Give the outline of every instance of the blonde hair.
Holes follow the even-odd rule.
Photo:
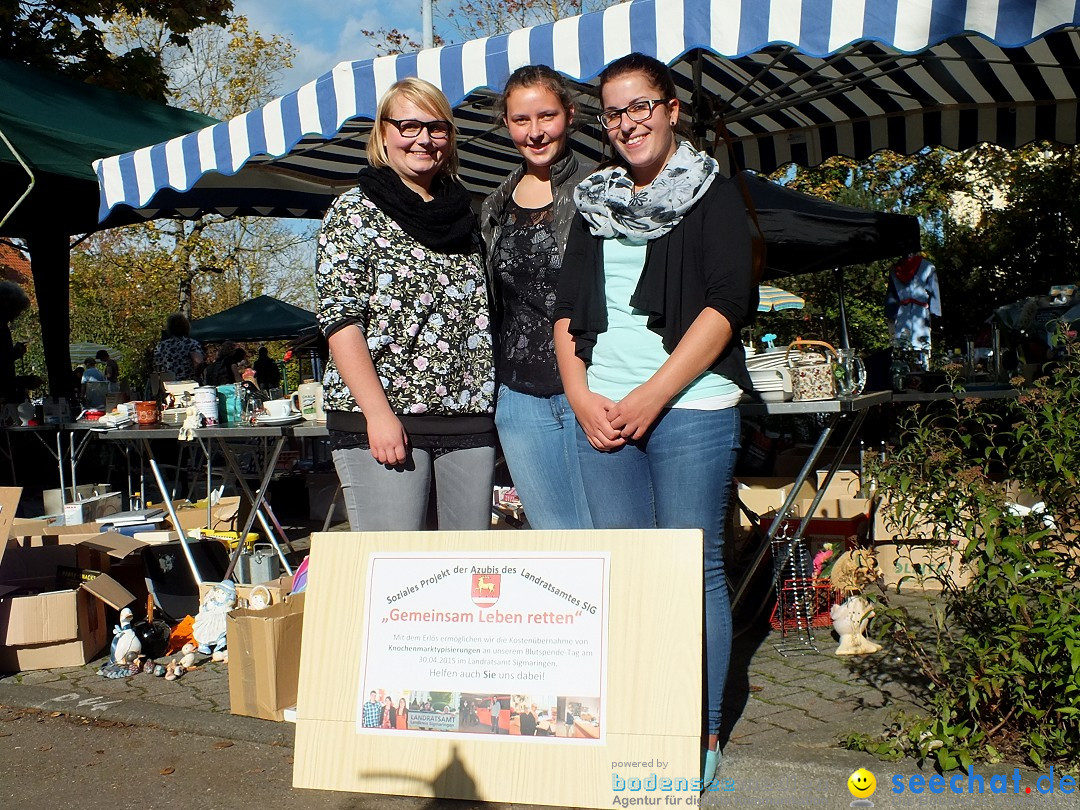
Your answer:
[[[379,101],[371,135],[366,148],[367,159],[371,166],[381,168],[389,165],[383,133],[383,126],[394,126],[384,121],[389,115],[389,110],[394,101],[400,97],[412,103],[417,107],[431,113],[437,118],[451,122],[447,146],[447,157],[439,173],[454,176],[458,174],[459,166],[456,148],[456,129],[453,124],[453,113],[449,103],[444,94],[434,85],[422,79],[414,77],[408,77],[393,84],[386,92]]]

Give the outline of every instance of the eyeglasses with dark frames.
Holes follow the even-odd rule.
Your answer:
[[[620,109],[605,110],[597,115],[597,119],[606,130],[614,129],[620,126],[624,113],[632,122],[641,123],[648,119],[652,114],[657,105],[668,103],[671,99],[665,99],[638,100]]]
[[[428,121],[421,121],[413,119],[394,119],[386,117],[382,120],[395,126],[401,136],[408,138],[419,136],[422,130],[426,129],[433,140],[442,140],[448,138],[452,128],[451,122],[439,119]]]

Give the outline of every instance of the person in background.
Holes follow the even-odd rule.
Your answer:
[[[435,86],[412,77],[393,84],[379,102],[367,151],[370,166],[359,172],[357,186],[339,195],[327,212],[318,235],[316,281],[319,322],[332,354],[324,378],[327,428],[353,531],[416,530],[425,528],[430,484],[434,476],[440,530],[477,530],[490,528],[495,449],[494,410],[494,367],[489,304],[476,221],[467,191],[457,179],[456,137],[447,100]]]
[[[384,700],[384,703],[382,711],[380,727],[386,729],[392,729],[396,728],[396,711],[391,696],[387,695]]]
[[[537,724],[536,707],[534,704],[530,709],[519,714],[519,730],[521,736],[536,736],[537,732]]]
[[[242,347],[237,347],[234,351],[231,360],[230,366],[231,378],[230,382],[236,383],[243,382],[244,378],[244,371],[250,368],[250,363],[247,358],[247,351]]]
[[[101,369],[97,368],[97,362],[95,358],[87,358],[84,362],[84,369],[81,380],[82,385],[91,382],[106,382],[106,378]]]
[[[382,706],[378,700],[376,690],[371,690],[368,701],[362,705],[362,726],[366,728],[372,728],[379,727],[381,721],[382,711]]]
[[[400,730],[408,730],[408,725],[407,719],[408,715],[408,708],[405,700],[403,697],[399,699],[396,715],[396,728]]]
[[[99,364],[107,382],[112,383],[119,383],[119,368],[117,362],[110,357],[110,353],[105,349],[101,349],[96,354],[96,358]]]
[[[279,387],[281,383],[281,374],[278,365],[269,355],[267,347],[263,346],[258,349],[258,356],[253,365],[259,387],[264,391]]]
[[[572,190],[586,174],[567,142],[575,112],[570,88],[555,70],[539,64],[518,68],[506,82],[498,112],[524,161],[482,204],[481,227],[487,249],[489,278],[494,282],[497,306],[496,358],[499,387],[495,420],[504,457],[530,526],[535,529],[582,529],[591,527],[576,446],[576,423],[559,378],[553,339],[553,308],[567,238],[576,212]]]
[[[556,312],[556,350],[566,393],[581,428],[578,444],[586,493],[595,528],[696,528],[704,530],[704,703],[707,709],[702,725],[702,781],[706,789],[714,780],[719,759],[718,732],[731,648],[731,615],[723,562],[724,523],[740,433],[738,402],[750,383],[738,331],[752,320],[758,302],[746,205],[734,183],[720,176],[716,160],[675,137],[681,108],[669,69],[656,59],[635,52],[612,63],[599,75],[602,111],[598,117],[616,154],[613,161],[580,183],[574,195],[580,212],[569,237]]]
[[[199,380],[205,358],[202,347],[199,342],[190,337],[190,323],[183,313],[173,313],[166,321],[166,336],[157,345],[154,352],[154,364],[156,371],[171,372],[176,380]]]
[[[234,357],[238,347],[233,340],[224,340],[219,346],[215,358],[207,367],[205,373],[205,381],[207,385],[217,386],[235,382],[233,371]]]
[[[16,361],[25,355],[27,348],[25,342],[14,342],[11,331],[11,323],[29,308],[31,302],[25,291],[16,283],[9,281],[0,281],[0,399],[8,403],[18,403],[24,400],[26,388],[36,388],[42,385],[42,379],[34,375],[16,375]]]

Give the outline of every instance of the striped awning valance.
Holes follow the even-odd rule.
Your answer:
[[[587,159],[601,157],[601,133],[589,123],[595,104],[592,82],[607,62],[637,49],[673,65],[685,109],[701,137],[715,145],[717,121],[724,121],[732,147],[715,150],[721,162],[766,172],[790,162],[813,166],[836,153],[861,158],[886,148],[908,155],[930,144],[960,149],[985,141],[1013,148],[1040,138],[1071,145],[1077,142],[1077,90],[1080,85],[1080,4],[1065,0],[636,0],[591,14],[420,53],[341,63],[328,73],[260,109],[182,137],[95,163],[101,190],[101,220],[110,225],[161,216],[195,217],[208,212],[235,215],[319,216],[333,196],[350,185],[364,161],[364,146],[378,97],[397,79],[415,74],[438,84],[451,101],[459,129],[463,180],[476,193],[492,189],[520,159],[505,133],[491,115],[491,100],[513,69],[528,63],[547,63],[579,83],[582,93],[576,145]]]

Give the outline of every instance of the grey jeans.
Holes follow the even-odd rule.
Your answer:
[[[425,529],[431,479],[434,471],[439,530],[485,530],[490,528],[495,454],[494,446],[450,451],[434,459],[427,450],[411,448],[405,466],[389,467],[376,461],[366,448],[335,449],[333,457],[342,489],[351,529],[355,531],[412,531]]]

